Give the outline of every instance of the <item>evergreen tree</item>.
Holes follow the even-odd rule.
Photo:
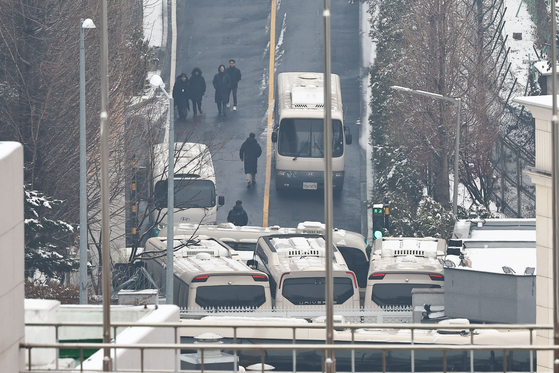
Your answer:
[[[64,201],[51,198],[36,190],[25,190],[24,212],[25,216],[25,277],[34,277],[38,272],[48,278],[63,279],[64,274],[78,268],[78,262],[69,256],[69,248],[75,237],[75,230],[73,226],[61,220],[55,220],[48,217],[54,207],[60,206]]]

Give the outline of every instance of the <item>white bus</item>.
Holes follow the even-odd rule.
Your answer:
[[[216,225],[202,225],[190,223],[181,223],[174,227],[174,235],[185,235],[189,236],[206,235],[221,240],[238,252],[244,262],[252,259],[256,246],[257,240],[262,236],[282,234],[325,234],[325,225],[319,222],[305,221],[298,224],[296,228],[281,227],[277,225],[267,227],[253,226],[236,226],[231,223],[223,223]],[[358,233],[342,229],[334,228],[333,233],[333,242],[341,253],[350,270],[354,272],[357,277],[359,287],[364,289],[366,285],[371,251],[371,247],[365,237]],[[158,235],[166,237],[166,227]]]
[[[275,171],[275,184],[277,189],[291,188],[315,190],[324,187],[324,81],[322,73],[298,72],[279,73],[277,80],[275,106],[275,124],[271,139],[275,144],[274,149]],[[348,128],[344,125],[342,99],[339,75],[331,74],[332,93],[332,166],[334,191],[341,192],[344,183],[345,145],[351,144],[352,138]]]
[[[383,306],[412,306],[412,288],[444,288],[444,269],[438,258],[442,258],[445,254],[446,243],[443,239],[429,238],[418,238],[384,237],[374,241],[374,248],[370,264],[364,303],[365,307],[370,307],[374,305]]]
[[[175,147],[174,184],[175,193],[174,198],[174,220],[175,224],[190,222],[200,224],[216,224],[218,203],[221,207],[225,201],[223,196],[217,197],[215,172],[210,152],[206,145],[197,143],[182,143],[176,142]],[[153,147],[153,192],[152,197],[155,203],[156,210],[152,213],[152,223],[159,217],[160,223],[156,230],[166,226],[167,220],[163,216],[167,213],[168,169],[168,144],[158,144]]]
[[[174,303],[180,307],[195,309],[200,308],[209,309],[232,308],[252,309],[261,308],[270,309],[272,305],[269,280],[267,275],[259,271],[255,271],[242,262],[236,252],[218,240],[205,236],[201,236],[196,238],[176,236],[174,240],[174,292],[173,297]],[[165,284],[166,276],[166,252],[167,248],[166,239],[161,237],[149,238],[146,243],[142,258],[148,272],[157,284]]]
[[[298,234],[278,235],[262,236],[258,240],[253,260],[248,263],[254,268],[269,275],[271,292],[277,309],[290,309],[325,304],[325,240],[321,235]],[[360,307],[359,290],[355,274],[348,268],[340,252],[333,246],[334,305],[357,309]]]

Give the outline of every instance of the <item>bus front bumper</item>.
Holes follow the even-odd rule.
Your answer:
[[[276,170],[276,185],[277,189],[288,188],[310,190],[324,189],[324,172],[320,171],[300,171]],[[344,171],[337,171],[332,172],[333,188],[338,190],[342,189],[344,181]]]

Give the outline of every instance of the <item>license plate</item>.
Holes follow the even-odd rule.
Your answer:
[[[317,183],[307,182],[303,182],[303,189],[312,190],[317,190]]]

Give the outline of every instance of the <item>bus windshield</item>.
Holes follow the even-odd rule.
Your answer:
[[[281,285],[283,289],[282,293],[283,297],[290,301],[293,305],[312,305],[325,304],[325,277],[303,277],[301,278],[288,278]],[[333,304],[342,304],[352,297],[354,293],[351,278],[346,278],[334,277],[334,295]]]
[[[266,299],[264,286],[252,285],[217,285],[215,286],[202,286],[197,288],[195,302],[202,307],[207,308],[220,308],[224,307],[241,308],[257,308],[264,304]]]
[[[324,143],[323,118],[286,118],[281,121],[279,129],[278,148],[279,155],[298,157],[324,158]],[[340,120],[332,120],[332,157],[339,157],[343,155],[343,128]]]
[[[209,180],[174,180],[175,191],[174,204],[176,208],[203,208],[214,207],[216,203],[215,196],[215,186],[213,182]]]

